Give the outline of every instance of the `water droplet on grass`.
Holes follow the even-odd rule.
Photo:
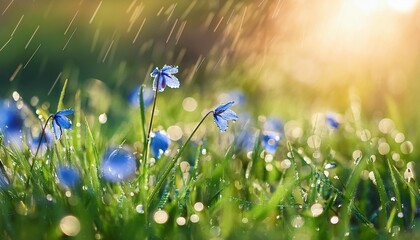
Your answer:
[[[143,214],[144,213],[144,209],[142,204],[140,204],[136,206],[136,212],[140,213],[138,214]]]
[[[339,221],[339,217],[337,216],[333,216],[330,218],[330,222],[333,224],[337,224]]]
[[[80,222],[75,216],[69,215],[62,218],[59,225],[61,230],[65,235],[70,236],[75,236],[80,232],[81,226]]]
[[[194,209],[199,212],[203,210],[204,208],[204,204],[201,202],[196,202],[194,205]]]
[[[321,204],[317,203],[313,204],[311,207],[311,211],[313,216],[316,217],[320,216],[323,212],[323,208]]]
[[[155,212],[154,217],[153,217],[155,222],[159,224],[163,224],[166,223],[169,217],[168,213],[166,211],[162,210],[159,210]]]
[[[294,228],[301,228],[304,224],[304,219],[300,216],[296,216],[292,221],[291,223]]]
[[[403,142],[400,146],[400,149],[403,154],[409,154],[413,152],[413,147],[414,149],[412,142],[408,141]]]
[[[186,219],[183,217],[179,217],[176,219],[176,223],[180,226],[184,226],[186,223]]]
[[[190,221],[193,223],[195,223],[199,222],[200,219],[198,215],[196,214],[192,214],[190,217]]]

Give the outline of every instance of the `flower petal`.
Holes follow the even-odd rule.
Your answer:
[[[178,73],[178,66],[171,66],[165,65],[162,69],[161,71],[164,73],[169,74],[174,74]]]
[[[225,111],[231,106],[234,104],[234,101],[231,101],[227,103],[219,106],[214,110],[215,114],[218,114],[216,115],[220,114]]]
[[[157,68],[156,68],[151,72],[150,76],[152,77],[156,77],[160,72],[161,71]]]
[[[168,149],[170,142],[170,140],[168,136],[164,132],[158,131],[156,132],[155,132],[153,137],[151,141],[151,146],[153,154],[155,157],[155,158],[159,159],[164,152]]]
[[[72,127],[72,123],[68,118],[61,115],[56,115],[52,121],[57,123],[59,127],[66,129],[68,129]]]
[[[167,86],[171,88],[179,88],[180,84],[179,80],[174,76],[172,75],[168,77],[165,77],[166,83]]]
[[[218,115],[221,117],[225,120],[231,120],[236,121],[238,118],[237,114],[233,111],[229,109],[226,110],[220,114]]]
[[[74,110],[70,108],[68,109],[66,109],[58,111],[55,115],[64,116],[66,116],[74,113]]]
[[[62,135],[61,129],[60,127],[54,119],[53,119],[52,123],[54,132],[54,134],[57,140],[61,138],[61,133]]]
[[[228,127],[228,123],[227,120],[224,119],[218,115],[215,114],[214,116],[214,120],[216,124],[220,130],[220,131],[224,132],[226,131]]]

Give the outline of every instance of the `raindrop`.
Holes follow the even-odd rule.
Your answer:
[[[158,224],[162,224],[166,223],[169,217],[168,213],[166,211],[162,210],[159,210],[155,212],[154,217],[153,217],[155,222]]]
[[[53,199],[52,195],[51,194],[47,194],[46,197],[46,198],[48,201],[52,201]]]
[[[337,167],[335,166],[337,166],[335,162],[330,162],[332,163],[327,163],[324,168],[325,169],[332,169]]]
[[[396,134],[394,139],[396,143],[402,143],[405,139],[405,137],[403,133],[400,132]]]
[[[204,208],[204,204],[201,202],[196,202],[194,205],[194,209],[198,212],[202,211]]]
[[[385,155],[389,153],[390,149],[390,148],[389,144],[385,142],[380,142],[382,143],[379,143],[378,147],[378,151],[381,155]]]
[[[188,112],[192,112],[196,110],[197,106],[198,105],[196,100],[195,99],[191,97],[188,97],[184,99],[182,103],[183,109]]]
[[[403,154],[409,154],[413,152],[413,146],[412,142],[408,141],[403,142],[400,146],[400,149]]]
[[[167,130],[167,134],[168,132],[169,138],[173,141],[177,141],[182,138],[183,133],[182,129],[178,126],[176,125],[172,125],[174,126],[170,126]]]
[[[376,156],[375,155],[371,155],[369,159],[372,163],[376,161]]]
[[[107,114],[105,113],[103,113],[99,115],[98,119],[101,124],[105,124],[107,121]]]
[[[312,215],[315,217],[317,217],[321,215],[323,211],[323,208],[321,204],[317,203],[316,203],[312,205],[311,208]]]
[[[405,215],[401,212],[400,212],[397,214],[398,218],[403,218],[404,216]]]
[[[70,236],[75,236],[80,232],[81,226],[80,222],[75,216],[69,215],[62,218],[59,225],[61,230],[65,235]]]
[[[184,226],[186,223],[186,219],[183,217],[179,217],[176,219],[176,223],[180,226]]]
[[[138,214],[143,214],[144,212],[144,208],[142,204],[140,204],[136,206],[136,212],[140,213]]]
[[[339,217],[337,216],[333,216],[330,218],[330,222],[333,224],[337,224],[339,221]]]
[[[311,136],[307,139],[307,143],[310,148],[316,149],[320,147],[321,143],[321,138],[317,135],[313,135]]]
[[[393,121],[392,120],[388,118],[383,118],[379,123],[378,127],[381,132],[385,134],[390,133],[391,133],[391,131],[395,129],[395,125]]]
[[[195,223],[199,222],[200,219],[198,215],[196,214],[192,214],[190,217],[190,221],[193,223]]]
[[[304,219],[300,216],[296,216],[294,219],[293,218],[291,223],[294,228],[300,228],[302,227],[304,223]]]
[[[288,159],[286,159],[281,162],[281,166],[283,169],[287,169],[291,167],[291,161]]]
[[[355,150],[352,155],[354,161],[355,161],[359,160],[362,156],[362,151],[358,150]]]

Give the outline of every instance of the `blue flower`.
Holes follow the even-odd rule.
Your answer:
[[[22,149],[23,147],[21,132],[23,125],[23,121],[22,112],[14,105],[12,101],[0,101],[0,135],[3,135],[4,139],[4,142],[11,145]]]
[[[168,136],[165,132],[161,131],[156,131],[152,137],[151,142],[151,146],[152,152],[156,159],[159,159],[164,152],[167,151],[168,148],[170,144],[170,140]]]
[[[76,168],[69,166],[59,166],[57,170],[57,178],[60,185],[61,186],[64,188],[71,188],[75,186],[80,180],[80,176],[78,171]]]
[[[137,168],[136,165],[135,156],[126,150],[122,148],[114,148],[106,151],[102,159],[101,164],[101,171],[104,179],[110,182],[120,182],[130,178],[135,174]]]
[[[238,118],[237,114],[233,111],[229,109],[228,108],[232,106],[234,103],[234,101],[231,101],[227,103],[219,106],[213,111],[213,114],[214,120],[221,132],[225,132],[227,130],[228,126],[228,120],[236,121]]]
[[[143,98],[144,104],[146,108],[152,104],[154,99],[154,94],[153,90],[149,88],[145,88],[143,94]],[[131,106],[138,107],[139,105],[139,93],[140,87],[138,86],[130,93],[129,98],[129,103]]]
[[[74,110],[70,108],[71,109],[68,109],[62,110],[53,115],[52,123],[54,131],[55,136],[57,140],[61,138],[62,133],[62,129],[69,129],[72,127],[72,123],[66,116],[74,113]]]
[[[0,104],[0,130],[5,134],[8,132],[17,131],[15,132],[21,131],[23,124],[23,120],[22,116],[21,111],[17,109],[15,105],[9,101],[1,101]]]
[[[156,86],[159,79],[158,91],[160,92],[164,91],[165,87],[167,86],[171,88],[179,88],[180,84],[178,79],[172,74],[174,74],[178,73],[178,67],[176,66],[171,66],[163,65],[165,66],[161,69],[155,68],[151,73],[151,77],[154,77],[153,88],[153,90],[156,90]]]
[[[266,152],[269,154],[273,154],[275,153],[278,146],[278,144],[280,140],[280,136],[278,133],[274,132],[269,132],[267,131],[263,133],[262,140],[262,144],[264,148],[265,152]]]
[[[340,124],[337,120],[337,116],[336,118],[335,114],[330,113],[326,115],[325,120],[326,118],[326,123],[331,127],[335,129],[337,129],[338,128]]]
[[[4,189],[8,187],[9,186],[9,182],[4,173],[2,172],[4,171],[0,171],[0,189]]]

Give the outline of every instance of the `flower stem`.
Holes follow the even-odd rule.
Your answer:
[[[150,141],[150,137],[152,129],[153,124],[154,116],[159,89],[160,73],[158,73],[156,84],[155,94],[153,103],[151,116],[148,129],[147,134],[145,141],[144,148],[143,161],[143,165],[141,175],[142,173],[143,179],[142,184],[144,184],[144,188],[147,189],[148,183],[148,173],[147,175],[148,169],[148,163],[147,163],[149,156]]]
[[[156,195],[160,188],[172,169],[175,165],[177,161],[182,154],[188,144],[198,129],[204,121],[213,111],[209,111],[201,120],[197,125],[182,147],[172,160],[168,167],[164,172],[162,176],[157,183],[151,194],[149,196],[147,200],[147,203],[146,208],[148,208],[155,195]]]
[[[42,130],[39,142],[37,148],[37,149],[33,157],[33,159],[32,163],[30,167],[30,173],[32,174],[33,169],[35,164],[36,158],[38,154],[43,138],[47,139],[46,138],[45,134],[45,130],[47,126],[47,125],[51,118],[53,118],[53,115],[50,115],[47,119],[43,127],[42,126]],[[31,178],[29,176],[26,183],[26,189],[28,186]]]

